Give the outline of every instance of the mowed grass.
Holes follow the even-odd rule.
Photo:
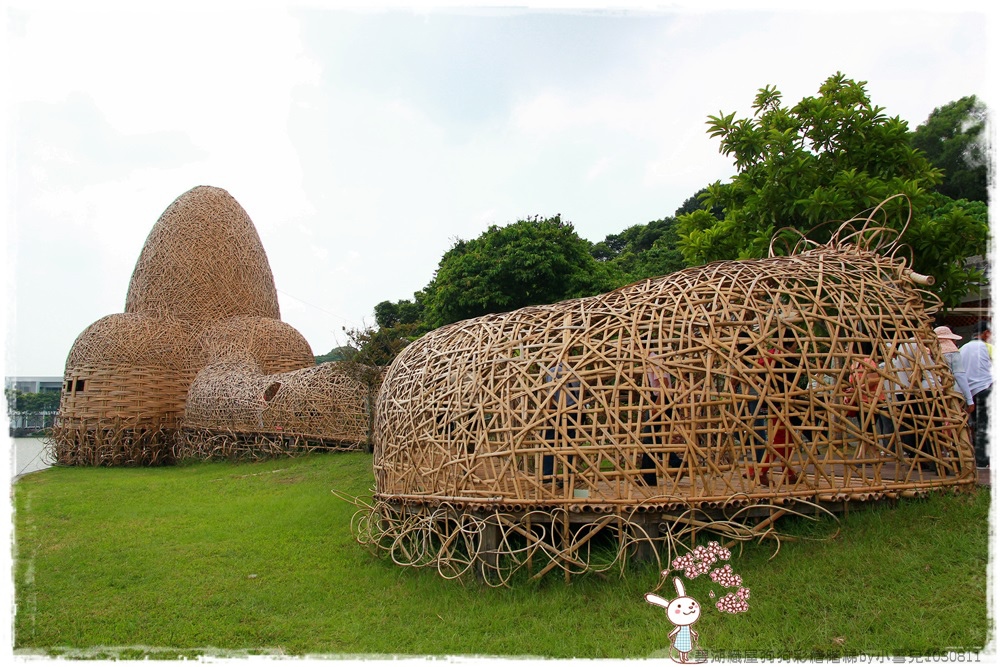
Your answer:
[[[622,658],[665,656],[671,626],[662,610],[642,600],[660,581],[656,564],[629,565],[625,577],[584,575],[566,585],[558,573],[536,581],[523,575],[508,589],[491,589],[474,580],[446,581],[433,571],[402,568],[372,556],[354,540],[349,526],[356,508],[331,492],[369,498],[372,480],[370,455],[340,453],[249,464],[212,463],[150,469],[51,469],[23,477],[15,485],[15,650],[53,655],[166,658],[261,653],[296,655],[463,655]],[[970,494],[946,494],[859,510],[817,523],[796,519],[779,523],[780,530],[806,539],[777,545],[771,540],[735,548],[731,565],[751,591],[749,612],[733,616],[716,611],[710,593],[724,593],[705,576],[687,582],[688,593],[700,601],[704,612],[695,626],[701,647],[714,654],[814,658],[861,654],[924,655],[983,648],[994,626],[986,610],[990,489]]]

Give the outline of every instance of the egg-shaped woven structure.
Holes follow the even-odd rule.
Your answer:
[[[344,425],[331,416],[318,425],[310,415],[319,409],[318,401],[339,399],[347,394],[329,390],[337,369],[310,374],[316,363],[309,345],[299,332],[281,320],[273,276],[258,233],[246,212],[230,194],[221,188],[198,186],[181,195],[164,211],[146,239],[131,277],[123,313],[105,316],[87,328],[75,341],[67,360],[61,404],[51,439],[56,460],[67,465],[125,465],[169,463],[178,455],[214,450],[220,441],[231,440],[231,449],[242,451],[249,437],[245,429],[234,432],[232,415],[217,409],[218,423],[210,423],[204,410],[196,413],[196,427],[187,430],[182,448],[173,445],[186,421],[190,390],[199,374],[210,368],[216,381],[221,368],[248,375],[226,379],[232,386],[254,386],[269,376],[297,371],[296,391],[285,392],[288,401],[300,400],[300,405],[286,407],[295,415],[282,439],[262,438],[263,452],[276,453],[277,443],[294,444],[306,437],[313,447],[344,448],[350,439],[357,448],[366,441],[366,433],[358,434],[357,422],[367,423],[367,412],[357,407],[367,394],[345,398],[344,404],[322,406],[329,415],[350,415]],[[333,384],[353,389],[350,378],[342,377]],[[210,399],[202,391],[194,405],[205,406]],[[194,446],[198,437],[209,438],[213,446]]]
[[[390,367],[378,397],[374,429],[376,492],[372,519],[363,525],[362,539],[391,551],[396,562],[461,570],[483,556],[496,577],[503,556],[512,570],[534,560],[572,573],[589,569],[589,541],[602,530],[617,530],[619,548],[613,562],[638,542],[659,539],[665,523],[685,514],[693,523],[729,520],[747,506],[803,500],[818,504],[919,494],[934,488],[973,485],[975,472],[964,407],[942,355],[919,290],[921,280],[889,246],[877,253],[870,237],[846,230],[824,247],[803,242],[792,254],[757,260],[719,262],[644,281],[605,294],[463,321],[434,330],[405,349]]]
[[[199,321],[220,320],[243,315],[280,319],[276,289],[267,256],[255,227],[243,207],[224,189],[200,185],[181,195],[163,212],[149,234],[138,259],[131,278],[124,311]]]

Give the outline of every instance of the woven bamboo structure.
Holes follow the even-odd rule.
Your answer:
[[[188,394],[184,422],[175,450],[177,458],[219,459],[258,458],[317,450],[355,449],[367,440],[369,408],[365,388],[340,363],[332,362],[290,372],[268,375],[263,373],[251,357],[232,357],[205,367],[195,379]]]
[[[355,414],[365,395],[348,396],[355,386],[332,365],[317,370],[310,346],[296,329],[281,321],[273,275],[256,229],[244,209],[225,190],[201,185],[181,195],[162,213],[144,244],[129,284],[124,313],[109,315],[92,324],[76,340],[67,359],[62,400],[52,439],[58,463],[90,465],[127,465],[169,463],[179,456],[252,451],[252,442],[260,442],[259,454],[285,448],[361,446],[367,431],[356,424],[366,421],[365,411]],[[287,387],[269,414],[283,422],[260,434],[243,427],[255,425],[241,418],[238,407],[224,405],[228,400],[240,400],[240,390],[254,392],[264,382]],[[224,380],[220,375],[224,368],[234,374]],[[188,396],[194,384],[199,390]]]
[[[444,574],[457,574],[478,563],[489,579],[503,582],[521,566],[575,573],[614,565],[646,543],[658,547],[684,529],[713,525],[759,533],[770,528],[777,506],[829,507],[847,501],[919,495],[933,488],[973,486],[975,469],[963,405],[941,353],[919,290],[928,280],[911,272],[890,233],[871,220],[847,222],[826,246],[802,241],[787,254],[759,260],[719,262],[640,282],[606,294],[462,321],[433,331],[404,350],[391,366],[377,400],[374,435],[375,503],[360,516],[359,539],[391,553],[396,563],[436,567]],[[610,533],[612,548],[599,567],[591,551],[595,538]]]

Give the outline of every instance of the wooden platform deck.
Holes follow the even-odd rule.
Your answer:
[[[659,477],[657,486],[647,486],[622,480],[600,481],[567,478],[562,484],[548,481],[549,488],[539,489],[535,498],[528,494],[471,493],[460,497],[433,495],[379,495],[390,504],[432,506],[446,505],[478,514],[499,511],[516,516],[534,511],[559,509],[587,516],[614,513],[654,513],[698,509],[704,512],[715,510],[732,510],[750,505],[783,506],[801,501],[838,507],[845,502],[859,503],[888,499],[919,496],[940,488],[971,488],[977,484],[989,484],[989,470],[967,470],[961,477],[947,460],[943,469],[924,469],[913,461],[900,462],[888,459],[875,464],[851,462],[791,466],[795,473],[794,482],[779,464],[770,466],[768,485],[757,479],[747,479],[745,466],[733,466],[710,475],[690,476],[681,471],[674,477]]]
[[[636,507],[649,505],[718,506],[727,503],[753,501],[781,502],[785,498],[813,499],[818,501],[867,500],[887,495],[891,497],[917,495],[936,488],[976,484],[977,476],[967,470],[960,477],[957,462],[946,461],[937,466],[889,459],[875,463],[850,462],[792,465],[788,473],[781,464],[770,464],[766,479],[750,478],[747,466],[731,466],[692,476],[682,469],[670,476],[659,477],[655,486],[634,483],[636,478],[600,481],[572,478],[551,482],[536,502],[529,493],[527,498],[508,500],[506,496],[494,500],[511,509],[533,506],[590,506],[598,510],[609,510],[616,506]],[[485,497],[482,504],[491,504]]]

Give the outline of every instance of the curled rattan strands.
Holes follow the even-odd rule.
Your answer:
[[[408,510],[377,500],[371,504],[334,492],[336,496],[358,507],[350,526],[358,542],[402,567],[433,568],[445,579],[460,579],[474,574],[490,586],[509,586],[519,573],[538,580],[554,570],[568,577],[585,573],[606,573],[616,569],[625,577],[625,564],[643,551],[661,567],[689,548],[686,542],[705,530],[729,540],[728,545],[772,538],[779,549],[781,541],[795,539],[774,530],[772,517],[775,513],[773,505],[745,505],[722,519],[693,507],[651,520],[637,509],[588,516],[582,519],[567,509],[535,510],[518,515],[497,509],[474,513],[448,503]],[[781,514],[815,521],[819,516],[835,516],[828,510],[810,501],[794,499],[777,511]],[[493,532],[492,545],[486,537]]]

